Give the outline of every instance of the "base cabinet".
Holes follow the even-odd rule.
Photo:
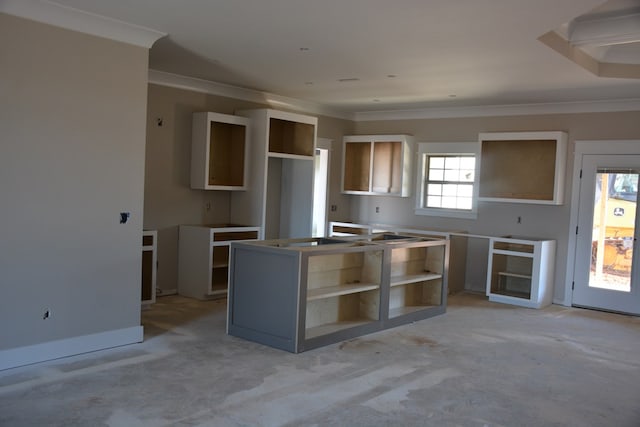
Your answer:
[[[144,230],[142,238],[142,264],[141,287],[141,302],[143,306],[146,306],[156,302],[157,252],[157,230]]]
[[[541,308],[551,304],[553,297],[553,288],[555,253],[556,244],[554,240],[541,240],[523,237],[515,237],[507,236],[502,238],[496,237],[490,239],[489,260],[486,293],[490,301],[499,302],[533,308]]]
[[[406,323],[444,313],[446,305],[446,276],[448,256],[448,242],[444,240],[410,238],[404,239],[362,241],[316,238],[305,238],[248,242],[235,242],[231,244],[231,252],[228,325],[229,334],[296,353]]]
[[[223,225],[180,225],[179,230],[178,294],[185,296],[202,300],[226,297],[228,288],[229,254],[229,247],[231,242],[239,240],[248,240],[257,239],[261,228],[227,224]]]

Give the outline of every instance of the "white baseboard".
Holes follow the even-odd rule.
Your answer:
[[[0,370],[8,369],[55,359],[136,343],[143,342],[143,326],[133,327],[110,331],[53,341],[5,350],[0,350]]]

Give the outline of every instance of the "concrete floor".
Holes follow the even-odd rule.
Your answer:
[[[461,294],[450,298],[448,311],[445,315],[296,355],[225,335],[225,301],[202,302],[175,296],[159,298],[158,304],[143,312],[145,343],[0,372],[0,426],[9,426],[377,426],[640,426],[640,318],[554,306],[539,311],[487,302],[483,296]]]

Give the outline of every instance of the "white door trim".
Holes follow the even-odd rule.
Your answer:
[[[577,239],[575,230],[578,224],[578,220],[580,184],[580,175],[582,164],[582,156],[591,154],[596,155],[621,154],[640,155],[640,140],[595,140],[593,141],[575,141],[573,161],[573,168],[571,198],[570,216],[565,283],[565,293],[562,305],[567,306],[572,306],[573,287],[575,268],[575,260]]]

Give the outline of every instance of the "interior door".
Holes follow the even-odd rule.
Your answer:
[[[582,172],[580,186],[576,256],[572,305],[640,315],[640,289],[637,241],[639,225],[636,207],[638,199],[638,178],[640,174],[640,155],[582,155]]]

